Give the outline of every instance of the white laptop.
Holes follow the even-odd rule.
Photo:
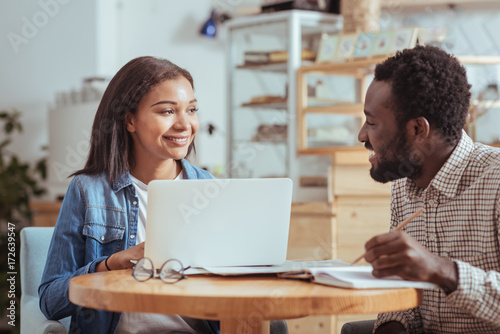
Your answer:
[[[166,260],[174,258],[180,260],[184,266],[200,267],[274,265],[282,264],[286,259],[292,195],[292,181],[287,178],[260,178],[256,179],[218,179],[196,180],[154,180],[148,184],[148,198],[146,232],[145,256],[150,258],[158,269]]]

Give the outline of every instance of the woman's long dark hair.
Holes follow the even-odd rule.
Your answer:
[[[82,174],[88,174],[93,175],[105,172],[111,182],[115,182],[125,171],[129,170],[129,163],[132,156],[132,149],[133,143],[132,138],[126,128],[125,117],[128,113],[136,114],[138,104],[151,89],[166,80],[176,79],[182,77],[186,78],[194,89],[193,78],[188,71],[164,59],[146,56],[133,59],[121,68],[113,78],[105,91],[96,113],[93,124],[88,157],[84,168],[75,172],[71,176]],[[188,149],[187,156],[195,149],[193,140]]]

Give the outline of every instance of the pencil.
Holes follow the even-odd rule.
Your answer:
[[[421,208],[418,210],[409,217],[401,224],[399,225],[391,231],[399,231],[416,217],[421,214],[424,210],[425,209]],[[360,261],[364,256],[365,256],[366,252],[359,257],[350,264],[353,265]]]

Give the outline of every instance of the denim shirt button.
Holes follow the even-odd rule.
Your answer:
[[[130,238],[133,239],[135,238],[135,235],[130,235]]]
[[[104,241],[105,240],[105,236],[101,236],[101,240]]]
[[[133,203],[133,205],[137,205],[137,201],[133,201],[132,205]]]

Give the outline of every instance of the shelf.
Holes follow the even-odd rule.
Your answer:
[[[286,145],[287,143],[286,141],[280,140],[259,141],[252,140],[239,139],[234,141],[237,143],[251,143],[269,145]]]
[[[328,63],[324,63],[309,65],[304,66],[298,69],[301,72],[307,72],[310,74],[314,74],[318,73],[323,74],[331,74],[340,75],[344,73],[354,75],[368,74],[372,72],[375,65],[387,59],[387,55],[382,57],[373,57],[360,59],[350,60],[343,62]]]
[[[240,69],[255,70],[259,71],[278,72],[286,73],[287,69],[287,63],[285,62],[280,62],[278,63],[256,64],[247,64],[239,65],[235,68]]]
[[[381,4],[381,8],[391,10],[404,8],[413,9],[424,9],[427,7],[436,7],[449,8],[450,5],[464,5],[471,6],[475,8],[479,5],[496,5],[499,3],[498,0],[401,0],[397,1],[391,0],[382,0]]]
[[[372,57],[361,59],[350,60],[343,62],[330,63],[312,64],[307,64],[299,69],[299,71],[305,71],[311,74],[321,73],[322,74],[328,74],[335,73],[337,76],[343,73],[354,75],[368,74],[372,73],[375,65],[384,61],[391,55],[380,57]],[[462,55],[455,55],[458,60],[464,65],[500,65],[500,56],[484,56]]]
[[[355,146],[348,142],[335,141],[327,139],[320,139],[313,137],[308,137],[308,144],[309,144],[308,148],[312,149],[330,147],[348,147]]]
[[[287,108],[287,103],[285,102],[279,102],[275,103],[245,103],[240,106],[246,108],[261,109],[267,109],[286,110]]]
[[[461,55],[457,55],[456,58],[464,65],[500,65],[500,56],[475,56]]]
[[[482,101],[476,100],[471,100],[471,106],[477,106],[481,108],[494,109],[500,109],[500,100],[480,100]]]
[[[354,115],[356,116],[363,115],[364,105],[363,103],[359,103],[355,104],[350,104],[330,106],[314,107],[309,107],[303,108],[303,113],[308,114],[337,114]]]
[[[250,140],[247,142],[260,144],[279,145],[285,145],[288,143],[284,140],[268,140],[262,141],[254,140]]]
[[[335,99],[325,98],[319,98],[310,96],[309,95],[307,99],[308,103],[308,108],[314,107],[333,106],[343,105],[352,104],[353,102],[351,101]]]
[[[289,10],[271,13],[261,13],[257,15],[251,15],[244,17],[238,17],[237,19],[229,20],[226,24],[227,29],[233,30],[236,29],[250,29],[252,33],[256,34],[286,36],[289,34],[289,26],[283,23],[290,21],[300,20],[302,30],[302,35],[311,35],[320,34],[324,32],[331,33],[338,33],[342,28],[343,19],[341,15],[328,14],[316,11],[296,10]],[[270,24],[275,24],[276,29],[270,30],[269,27]],[[282,25],[276,24],[277,23],[282,23]]]
[[[391,55],[388,56],[349,60],[344,62],[328,63],[323,63],[317,64],[313,63],[302,66],[298,71],[305,71],[311,74],[328,74],[335,73],[336,75],[344,73],[349,74],[368,74],[372,73],[375,65],[384,61]],[[462,55],[455,55],[458,60],[464,65],[500,65],[500,56],[484,56]]]
[[[274,62],[276,63],[250,64],[242,64],[235,67],[238,69],[260,71],[275,72],[286,73],[288,69],[287,70],[288,63],[286,62]],[[302,61],[301,66],[311,66],[315,63],[311,61]]]
[[[300,149],[298,150],[298,154],[307,155],[328,155],[333,156],[336,152],[340,151],[344,151],[365,150],[366,152],[366,148],[360,143],[359,145],[353,146],[347,146],[331,147],[311,148],[309,147],[304,149]]]

